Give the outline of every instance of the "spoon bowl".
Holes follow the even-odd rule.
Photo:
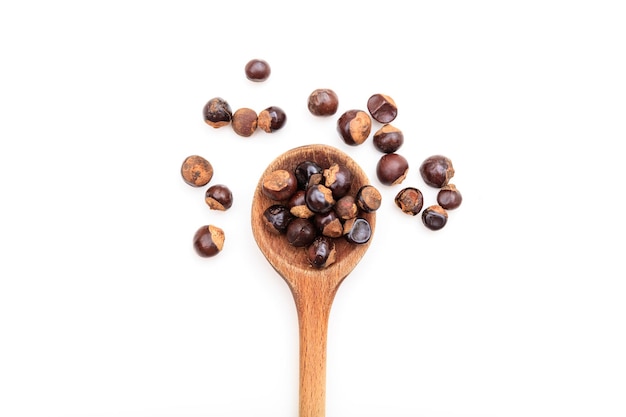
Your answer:
[[[369,241],[363,244],[353,244],[342,238],[334,239],[336,251],[336,262],[322,269],[312,267],[308,262],[305,248],[292,246],[284,236],[273,233],[266,229],[263,214],[267,207],[277,202],[266,197],[262,191],[263,178],[268,174],[278,169],[294,171],[298,164],[305,161],[313,161],[323,168],[328,168],[333,162],[345,165],[352,172],[352,184],[349,193],[354,196],[360,187],[369,183],[369,179],[360,166],[345,153],[331,146],[317,144],[297,147],[282,154],[272,161],[262,174],[254,194],[251,213],[252,231],[257,244],[264,256],[272,266],[287,283],[293,295],[298,315],[300,344],[300,370],[299,417],[325,417],[325,407],[326,345],[328,322],[331,305],[339,285],[354,269],[368,249],[374,234],[376,217],[374,213],[359,212],[359,217],[365,218],[369,222],[372,232]]]

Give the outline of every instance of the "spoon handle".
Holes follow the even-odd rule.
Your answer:
[[[326,365],[327,333],[330,309],[336,290],[328,287],[324,280],[312,279],[299,286],[297,291],[293,291],[298,313],[299,328],[300,362],[299,411],[299,417],[325,417]]]

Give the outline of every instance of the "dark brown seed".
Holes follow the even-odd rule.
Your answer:
[[[458,208],[462,202],[462,196],[454,184],[447,184],[440,189],[437,195],[437,201],[440,206],[446,210],[450,210]]]
[[[389,124],[385,124],[377,131],[373,134],[373,143],[375,148],[381,152],[386,153],[391,153],[395,152],[403,145],[404,137],[401,130]]]
[[[371,117],[364,111],[356,109],[352,109],[343,113],[338,120],[337,125],[337,130],[344,142],[349,145],[354,146],[362,144],[368,137],[371,131]]]
[[[223,230],[213,225],[207,225],[199,228],[196,232],[193,239],[193,245],[197,254],[202,257],[212,257],[218,254],[223,248],[225,237]]]
[[[299,163],[295,169],[294,173],[297,179],[299,188],[305,190],[310,184],[310,180],[313,175],[319,175],[319,179],[321,180],[321,174],[323,173],[323,169],[316,163],[312,161],[304,161]],[[319,183],[320,181],[314,182]]]
[[[280,107],[274,106],[270,106],[259,113],[258,118],[258,127],[267,133],[271,133],[282,128],[285,124],[287,118],[285,113]]]
[[[344,165],[333,163],[331,166],[323,171],[324,185],[329,188],[332,192],[335,200],[340,198],[347,194],[352,184],[352,172]]]
[[[358,207],[356,203],[355,197],[350,194],[347,194],[335,202],[334,210],[339,218],[343,220],[347,220],[356,217],[358,213]]]
[[[262,191],[265,196],[276,201],[281,201],[289,199],[297,190],[297,180],[294,173],[291,171],[280,169],[269,173],[263,178],[262,187]]]
[[[437,188],[440,188],[448,184],[448,183],[455,173],[451,160],[443,155],[434,155],[425,159],[420,166],[419,171],[422,178],[427,185]]]
[[[448,215],[445,209],[438,205],[433,205],[426,208],[422,213],[422,219],[423,223],[428,229],[433,230],[439,230],[443,228],[447,223]]]
[[[205,193],[205,202],[211,209],[215,210],[224,211],[228,209],[232,206],[233,200],[233,196],[231,190],[226,186],[221,184],[217,184],[208,188]]]
[[[271,73],[271,69],[269,65],[265,60],[259,59],[252,59],[246,64],[245,69],[245,73],[247,78],[251,81],[257,82],[261,82],[267,80]]]
[[[287,227],[286,236],[289,243],[294,246],[298,247],[307,246],[312,243],[317,235],[316,229],[312,222],[307,219],[300,218],[296,218],[291,221]]]
[[[185,183],[194,187],[201,187],[209,183],[213,176],[213,168],[209,161],[202,157],[197,155],[193,155],[186,158],[183,162],[181,168],[181,174]]]
[[[232,119],[232,110],[227,101],[220,97],[216,97],[209,100],[205,105],[203,109],[203,118],[206,123],[214,128],[218,128],[226,125],[230,123]]]
[[[325,236],[329,237],[334,238],[342,236],[343,232],[343,225],[340,218],[339,218],[334,210],[331,210],[326,213],[320,213],[316,214],[313,218],[313,222],[320,233]]]
[[[287,207],[281,204],[275,204],[268,207],[263,213],[263,217],[265,228],[272,233],[277,234],[285,234],[289,223],[295,218],[289,211]]]
[[[391,123],[397,116],[397,107],[395,101],[389,96],[382,94],[374,94],[368,99],[367,106],[368,110],[373,118],[380,123]]]
[[[252,135],[257,128],[258,124],[258,118],[257,113],[253,110],[249,108],[239,108],[233,115],[231,124],[234,132],[240,136],[244,137],[248,137]]]
[[[309,187],[306,191],[306,203],[310,210],[316,213],[325,213],[331,210],[335,204],[335,200],[333,199],[332,192],[330,189],[321,184],[317,184]]]
[[[310,264],[316,268],[324,268],[333,264],[336,259],[336,252],[335,245],[332,240],[322,236],[315,237],[315,239],[307,249],[307,257]]]
[[[330,116],[336,114],[338,107],[338,96],[332,89],[316,89],[309,95],[308,102],[308,109],[313,115],[320,116]]]
[[[421,211],[423,207],[423,196],[422,192],[418,189],[413,187],[406,187],[398,192],[394,200],[395,204],[400,208],[403,213],[413,216],[417,215]]]
[[[358,207],[363,211],[369,213],[377,211],[381,205],[382,199],[381,193],[377,188],[372,185],[366,184],[361,187],[357,192],[356,197],[356,202]]]
[[[409,167],[408,161],[402,156],[396,153],[390,153],[382,156],[379,160],[376,167],[376,173],[380,182],[385,185],[396,185],[402,183],[406,177]]]
[[[366,219],[362,218],[357,218],[346,221],[344,225],[344,236],[350,243],[361,244],[367,243],[371,237],[372,233],[371,227],[369,223]]]
[[[304,218],[311,218],[315,214],[310,210],[306,204],[305,191],[300,189],[299,189],[290,197],[287,203],[287,206],[289,210],[294,216]]]

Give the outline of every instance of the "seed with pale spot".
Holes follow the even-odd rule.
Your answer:
[[[185,183],[194,187],[200,187],[209,183],[213,176],[213,168],[209,161],[203,157],[198,155],[192,155],[184,159],[181,168],[181,174]]]

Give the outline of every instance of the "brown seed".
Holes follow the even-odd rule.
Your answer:
[[[320,233],[325,236],[333,238],[342,236],[343,232],[343,225],[340,218],[339,218],[334,210],[332,210],[326,213],[320,213],[316,214],[313,218],[313,222]]]
[[[382,199],[381,193],[377,188],[372,185],[366,184],[361,187],[357,192],[356,197],[356,202],[358,207],[363,211],[369,213],[377,211],[381,205]]]
[[[320,116],[330,116],[336,114],[338,107],[338,96],[333,90],[325,88],[314,90],[309,96],[307,105],[309,110],[313,115]]]
[[[312,211],[316,213],[326,213],[332,209],[335,203],[332,193],[330,189],[321,184],[310,185],[307,189],[305,197],[308,208]]]
[[[246,64],[245,69],[245,73],[247,78],[251,81],[257,82],[261,82],[267,80],[271,73],[271,68],[268,63],[264,60],[260,59],[252,59]]]
[[[423,207],[423,196],[422,192],[418,189],[414,187],[406,187],[398,192],[394,199],[395,204],[400,208],[403,213],[413,216],[417,215],[421,211]]]
[[[381,152],[386,153],[391,153],[395,152],[403,145],[404,137],[401,130],[390,124],[386,124],[373,134],[373,143],[375,148]]]
[[[337,125],[337,130],[345,143],[352,146],[360,145],[367,139],[371,131],[371,118],[366,112],[356,109],[352,109],[343,113],[338,120]]]
[[[344,237],[351,243],[359,244],[363,244],[368,242],[372,235],[372,231],[371,227],[369,223],[365,218],[358,217],[353,219],[347,220],[344,224]]]
[[[257,128],[258,124],[258,118],[257,113],[253,110],[249,108],[240,108],[233,114],[232,121],[231,125],[236,134],[240,136],[247,137],[251,136]]]
[[[264,177],[262,185],[262,191],[264,195],[273,200],[280,201],[289,199],[297,190],[297,180],[294,173],[291,171],[280,169],[269,173]]]
[[[205,105],[203,109],[203,116],[205,123],[212,127],[217,128],[224,126],[230,123],[232,119],[232,110],[229,104],[222,97],[216,97],[209,100]]]
[[[209,183],[213,176],[213,168],[209,161],[202,157],[197,155],[193,155],[186,158],[183,162],[181,168],[181,174],[184,181],[188,184],[194,187],[200,187]]]
[[[429,229],[434,231],[442,229],[446,225],[448,218],[447,211],[438,205],[432,205],[425,209],[422,213],[422,220],[424,225]]]
[[[395,101],[389,96],[382,94],[374,94],[368,99],[367,106],[369,112],[375,120],[381,123],[391,123],[397,116],[397,107]]]
[[[427,185],[437,188],[440,188],[446,185],[454,175],[455,173],[451,160],[443,155],[434,155],[425,159],[420,166],[419,171],[422,178]]]
[[[218,254],[223,248],[225,237],[224,231],[220,228],[212,225],[207,225],[199,228],[196,232],[193,239],[193,246],[198,255],[202,257],[212,257]]]
[[[287,227],[286,234],[287,241],[292,245],[298,247],[309,246],[317,236],[315,225],[308,219],[300,218],[294,218]]]
[[[305,190],[299,189],[290,197],[287,203],[287,207],[292,214],[297,217],[304,218],[309,218],[313,217],[315,213],[314,213],[306,206]]]
[[[284,235],[290,222],[295,218],[286,206],[281,204],[275,204],[266,208],[263,214],[263,222],[266,230],[273,234],[279,235],[283,234]]]
[[[343,220],[347,220],[356,217],[358,213],[358,207],[356,203],[355,197],[350,194],[347,194],[336,201],[334,209],[338,217]]]
[[[271,133],[282,128],[285,124],[287,118],[285,113],[280,107],[274,106],[270,106],[259,113],[258,118],[258,128],[259,128],[268,133]]]
[[[324,185],[332,191],[334,200],[340,198],[347,194],[352,184],[352,173],[344,164],[333,163],[331,166],[323,171]]]
[[[376,168],[377,176],[381,183],[387,185],[396,185],[402,183],[406,177],[409,167],[408,161],[402,156],[396,153],[391,153],[389,154],[385,154],[380,158]]]
[[[457,209],[462,203],[462,196],[454,184],[447,184],[440,189],[437,195],[437,201],[440,206],[447,210]]]
[[[311,265],[316,268],[324,268],[333,264],[336,259],[336,251],[334,241],[323,236],[318,236],[307,249],[307,257]]]
[[[221,184],[217,184],[208,188],[205,194],[205,201],[209,208],[213,210],[224,211],[228,209],[232,206],[233,200],[232,192],[230,190],[227,186]]]
[[[313,161],[308,160],[300,163],[295,167],[294,173],[298,181],[298,187],[302,189],[306,189],[310,185],[319,184],[323,178],[322,179],[323,168]],[[317,176],[315,180],[311,181],[311,177],[316,174]]]

